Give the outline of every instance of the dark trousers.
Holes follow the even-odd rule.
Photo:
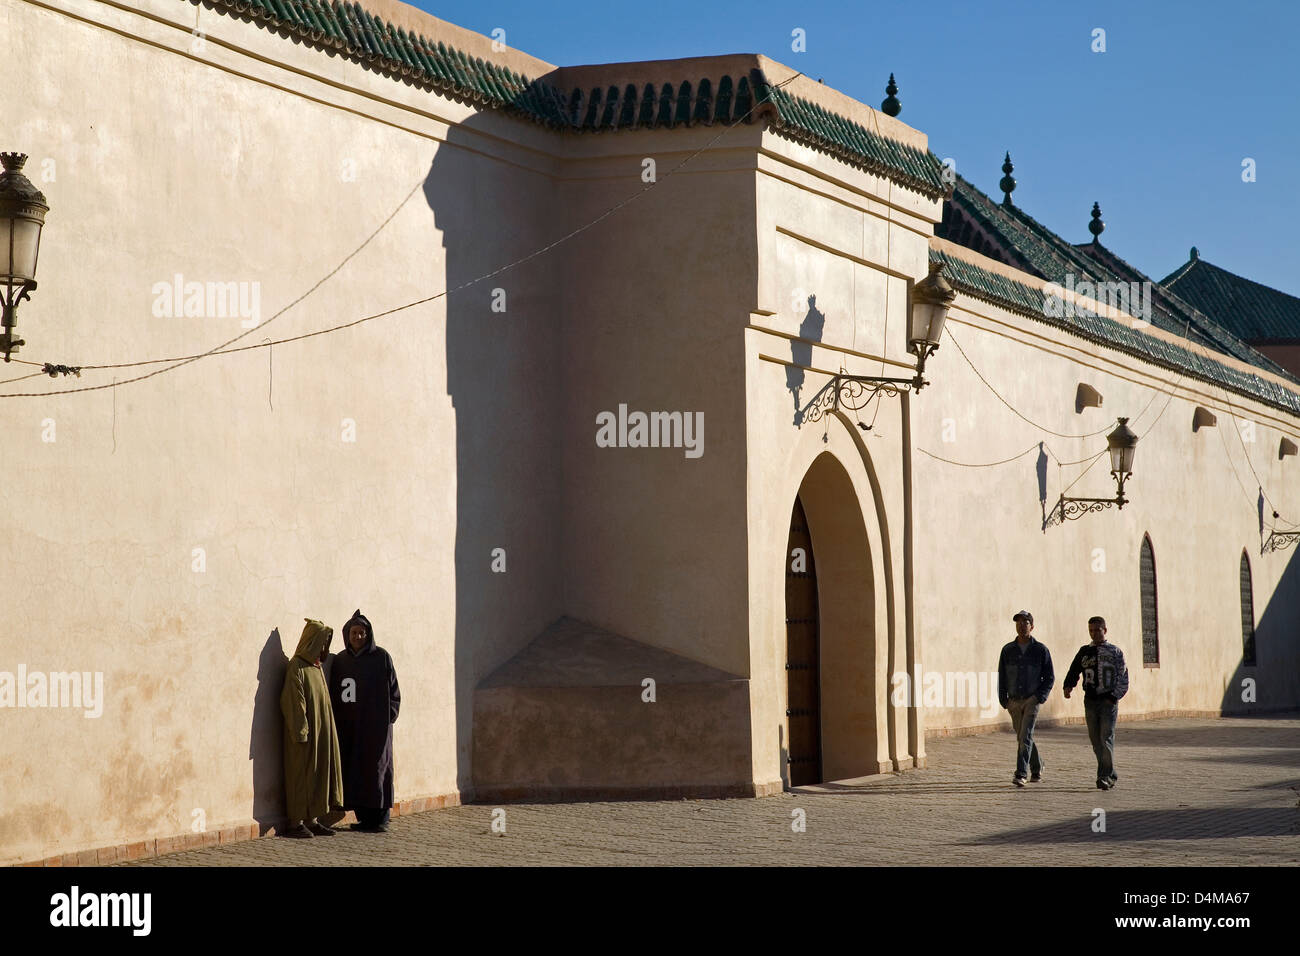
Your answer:
[[[1091,700],[1085,699],[1085,717],[1091,743],[1097,759],[1097,780],[1117,780],[1113,765],[1114,741],[1114,731],[1117,718],[1118,706],[1116,701],[1098,698]]]
[[[358,809],[354,810],[359,825],[370,827],[386,825],[390,822],[391,808],[384,808],[380,809]]]

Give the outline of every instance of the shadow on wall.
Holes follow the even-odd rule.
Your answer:
[[[500,117],[475,115],[448,130],[446,142],[437,148],[422,189],[443,246],[444,268],[432,262],[419,283],[434,291],[444,289],[446,387],[455,415],[455,455],[454,630],[453,666],[457,789],[464,795],[472,790],[471,750],[474,694],[479,676],[497,667],[561,613],[561,515],[559,418],[566,375],[559,310],[567,245],[527,258],[569,232],[569,214],[554,195],[555,183],[544,189],[519,169],[486,157],[476,129],[486,126],[483,136],[498,138]],[[436,334],[427,346],[437,350]]]
[[[784,740],[784,725],[778,725],[778,738],[779,760],[780,775],[784,791],[790,791],[789,768],[789,751]]]
[[[1046,507],[1047,493],[1047,473],[1048,459],[1045,449],[1045,443],[1039,442],[1039,455],[1036,460],[1036,473],[1038,485],[1038,490],[1042,515],[1042,530],[1045,535],[1047,528],[1047,511]]]
[[[493,212],[481,207],[491,202],[490,186],[480,189],[472,153],[451,147],[458,128],[450,127],[447,143],[438,148],[422,189],[443,239],[446,268],[442,276],[430,267],[429,288],[447,288],[445,343],[447,389],[455,411],[456,497],[454,559],[454,696],[457,788],[463,793],[472,786],[470,755],[474,688],[473,640],[471,622],[481,621],[488,611],[481,572],[489,571],[488,557],[493,547],[509,543],[498,522],[492,520],[496,480],[484,480],[484,471],[493,465],[495,423],[502,413],[501,400],[507,389],[494,387],[507,373],[494,342],[493,327],[509,316],[509,273],[456,291],[453,287],[478,277],[471,270],[487,230],[480,220]],[[506,313],[492,313],[489,300],[493,288],[506,288]]]
[[[800,340],[791,340],[792,364],[786,366],[787,388],[792,392],[794,407],[794,423],[797,427],[803,422],[804,412],[800,403],[801,391],[805,383],[806,376],[804,368],[811,367],[812,355],[812,342],[820,342],[824,331],[825,315],[816,308],[816,294],[808,296],[808,311],[801,323],[799,330]]]
[[[1245,663],[1244,635],[1239,628],[1235,636],[1243,655],[1225,689],[1221,703],[1222,715],[1243,716],[1300,708],[1300,550],[1289,554],[1286,567],[1257,620],[1254,631],[1255,665]],[[1256,576],[1264,562],[1281,560],[1281,553],[1272,553],[1251,558],[1252,574]]]
[[[262,835],[283,821],[285,813],[283,762],[283,721],[280,702],[288,660],[283,651],[281,638],[277,628],[270,633],[259,655],[257,677],[258,685],[255,695],[250,736],[249,757],[252,763],[253,789],[253,816]]]

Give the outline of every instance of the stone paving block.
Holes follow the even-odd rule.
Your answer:
[[[284,866],[877,865],[1297,865],[1300,861],[1300,718],[1174,719],[1121,723],[1116,732],[1116,790],[1095,789],[1095,761],[1082,724],[1045,728],[1036,734],[1045,766],[1043,781],[1021,790],[1011,786],[1016,745],[1010,732],[928,740],[929,768],[809,786],[763,798],[527,804],[505,804],[505,833],[493,832],[493,804],[474,804],[399,815],[386,835],[343,831],[331,839],[295,840],[271,837],[181,852],[125,864],[175,866]],[[1105,832],[1094,830],[1097,809],[1105,811]],[[805,823],[802,833],[791,827],[797,816]]]

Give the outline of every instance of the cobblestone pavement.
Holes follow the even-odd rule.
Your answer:
[[[274,837],[179,853],[127,865],[202,866],[257,865],[892,865],[1296,865],[1300,852],[1300,718],[1258,719],[1121,721],[1116,732],[1118,787],[1109,793],[1095,789],[1095,764],[1083,725],[1041,729],[1037,735],[1045,765],[1044,780],[1021,791],[1011,787],[1015,741],[1009,732],[928,741],[929,769],[874,776],[756,799],[506,805],[506,833],[491,832],[493,805],[471,805],[395,818],[387,835],[341,832],[335,837],[300,841]],[[1105,833],[1093,832],[1094,809],[1105,809]],[[795,810],[806,812],[806,832],[792,830]]]

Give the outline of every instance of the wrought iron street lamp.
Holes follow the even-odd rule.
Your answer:
[[[914,286],[912,293],[912,309],[910,319],[908,350],[918,358],[917,372],[912,384],[919,391],[926,383],[922,376],[926,359],[938,349],[948,311],[955,297],[955,291],[942,275],[943,262],[930,263],[928,276]]]
[[[1281,532],[1274,530],[1270,530],[1270,534],[1261,547],[1261,553],[1278,552],[1293,546],[1300,541],[1300,531],[1294,530]],[[1275,521],[1279,519],[1280,515],[1277,511],[1273,511],[1272,516]]]
[[[1115,505],[1120,510],[1129,500],[1124,495],[1124,482],[1131,476],[1136,447],[1139,437],[1127,425],[1128,418],[1120,417],[1116,428],[1107,436],[1108,450],[1112,466],[1111,473],[1117,483],[1117,495],[1113,498],[1078,498],[1066,497],[1063,493],[1044,524],[1044,528],[1063,523],[1067,519],[1074,520],[1086,514],[1103,510]]]
[[[910,389],[918,391],[928,384],[923,375],[926,360],[939,346],[947,313],[956,295],[955,291],[942,275],[943,262],[931,262],[927,277],[913,285],[908,328],[908,352],[917,356],[916,374],[910,378],[851,375],[839,373],[814,397],[803,414],[802,420],[811,422],[819,419],[827,412],[840,406],[858,412],[879,394],[894,395]],[[870,427],[859,424],[865,430]]]
[[[30,297],[30,292],[36,288],[35,276],[41,232],[48,207],[44,196],[21,171],[28,156],[15,152],[0,153],[3,171],[0,175],[0,308],[2,312],[0,331],[0,347],[6,363],[24,342],[15,336],[16,312],[18,303]]]

